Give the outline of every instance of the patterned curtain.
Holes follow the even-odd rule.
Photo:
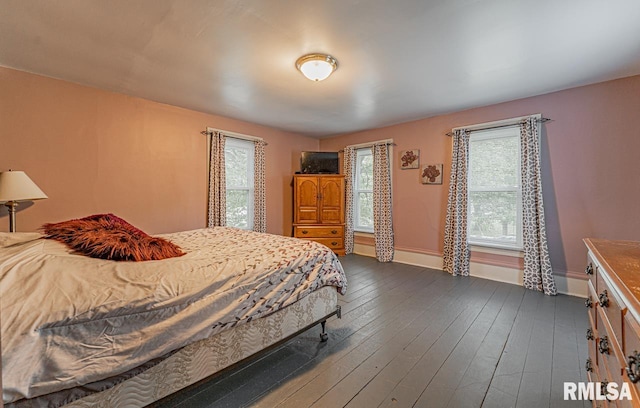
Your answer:
[[[531,116],[520,125],[521,143],[521,168],[522,190],[523,232],[524,267],[524,287],[543,292],[547,295],[556,295],[557,291],[552,273],[547,243],[543,201],[540,165],[540,150],[538,132],[538,119]]]
[[[391,262],[394,256],[392,214],[392,196],[389,151],[388,144],[373,145],[373,195],[374,235],[376,258],[381,262]]]
[[[215,131],[210,134],[210,152],[209,175],[209,191],[208,214],[208,227],[221,226],[226,226],[226,196],[225,163],[225,137],[222,133]]]
[[[469,265],[470,253],[467,235],[467,204],[468,200],[467,191],[469,144],[469,131],[464,130],[456,130],[453,136],[453,143],[449,190],[445,228],[443,262],[443,270],[454,275],[469,276]]]
[[[344,147],[343,157],[343,161],[345,180],[345,195],[346,199],[345,206],[345,226],[344,239],[345,253],[348,254],[353,253],[354,245],[354,197],[353,192],[356,161],[356,149],[350,146]]]
[[[253,230],[259,232],[266,232],[266,212],[265,189],[265,142],[261,140],[255,140],[254,163],[254,215]]]

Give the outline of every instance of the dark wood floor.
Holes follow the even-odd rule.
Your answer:
[[[394,263],[382,264],[371,258],[349,255],[341,259],[349,281],[348,294],[340,299],[343,312],[342,320],[333,318],[328,323],[329,339],[327,343],[319,343],[319,328],[313,328],[259,359],[191,389],[163,405],[183,408],[212,407],[487,407],[588,407],[588,403],[563,401],[563,382],[586,381],[584,366],[588,351],[584,334],[588,324],[583,299],[562,295],[551,297],[516,286],[475,278],[453,277],[440,271]]]

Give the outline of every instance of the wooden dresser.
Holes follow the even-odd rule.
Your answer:
[[[339,255],[344,255],[344,206],[345,200],[344,175],[295,175],[293,184],[294,188],[294,210],[293,233],[294,237],[312,240],[326,245]]]
[[[601,401],[594,401],[594,407],[640,407],[640,322],[640,242],[593,239],[584,239],[588,249],[588,259],[585,271],[589,277],[587,305],[590,324],[586,334],[589,346],[589,356],[586,366],[590,382],[604,382],[603,389],[609,381],[618,384],[618,391],[622,390],[622,383],[627,382],[631,389],[631,400]]]

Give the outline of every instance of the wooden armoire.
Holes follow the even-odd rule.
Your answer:
[[[295,175],[293,184],[294,190],[294,211],[293,229],[294,237],[312,240],[323,244],[330,248],[338,255],[344,255],[344,224],[345,188],[344,175],[305,174],[303,175]]]

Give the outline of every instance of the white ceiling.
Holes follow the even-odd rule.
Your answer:
[[[0,0],[0,65],[200,111],[226,116],[306,135],[318,137],[363,130],[632,75],[640,74],[640,0],[172,0]],[[328,80],[316,83],[307,80],[294,68],[297,57],[310,52],[326,52],[338,59],[339,68]]]

